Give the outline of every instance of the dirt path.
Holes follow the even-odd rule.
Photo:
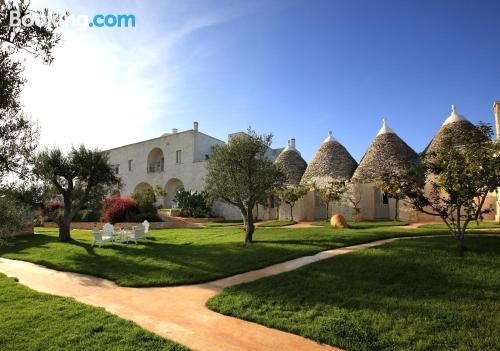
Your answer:
[[[38,291],[60,296],[70,297],[87,304],[104,308],[115,315],[134,322],[144,328],[157,334],[185,345],[194,350],[217,351],[247,350],[256,351],[302,350],[340,350],[330,346],[322,345],[302,337],[223,315],[209,310],[204,306],[207,300],[229,286],[293,270],[308,264],[343,254],[381,245],[401,238],[393,238],[342,248],[324,251],[311,256],[307,256],[245,273],[203,284],[176,287],[154,288],[131,288],[121,287],[107,280],[81,274],[57,271],[27,262],[0,258],[0,272],[12,277],[18,278],[20,283]]]

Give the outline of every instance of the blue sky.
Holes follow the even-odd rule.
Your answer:
[[[77,141],[105,148],[154,137],[173,128],[190,129],[194,120],[199,122],[201,131],[225,140],[228,133],[246,129],[250,125],[259,132],[274,132],[276,147],[285,145],[287,139],[294,137],[305,159],[309,161],[329,130],[359,160],[381,126],[382,117],[388,118],[389,126],[417,151],[423,149],[450,112],[450,105],[456,102],[458,111],[473,122],[484,121],[493,123],[492,101],[500,99],[500,28],[499,24],[500,1],[360,1],[313,0],[221,1],[89,1],[76,5],[71,1],[38,1],[33,5],[69,11],[73,14],[130,13],[136,15],[137,27],[125,29],[63,28],[64,41],[56,51],[56,62],[48,67],[33,62],[27,71],[29,81],[24,100],[29,113],[38,120],[42,128],[42,143],[68,145]],[[69,118],[77,128],[62,133],[60,122]]]

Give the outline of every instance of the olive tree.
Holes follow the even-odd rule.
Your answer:
[[[281,201],[289,205],[290,211],[291,220],[294,220],[293,215],[293,208],[298,200],[305,196],[309,191],[309,187],[301,184],[286,186],[281,189],[277,193]]]
[[[326,206],[326,220],[329,216],[329,206],[331,202],[337,203],[341,202],[344,196],[348,189],[347,185],[347,181],[342,179],[335,179],[321,186],[316,186],[317,191],[320,199],[322,203]]]
[[[103,199],[108,191],[112,192],[114,187],[119,187],[121,183],[120,179],[116,174],[114,170],[108,162],[108,155],[98,150],[91,150],[82,145],[78,147],[72,147],[70,151],[66,154],[58,148],[43,151],[37,156],[35,164],[35,173],[41,180],[50,184],[53,188],[53,192],[62,195],[64,204],[63,214],[57,221],[59,228],[59,241],[70,241],[70,224],[76,213],[89,201],[98,201]]]
[[[245,243],[252,242],[255,228],[254,223],[253,210],[256,204],[269,197],[273,190],[282,186],[285,180],[285,176],[282,172],[266,154],[272,144],[272,134],[257,135],[255,131],[250,129],[245,133],[240,133],[232,136],[226,145],[215,145],[208,161],[205,191],[212,200],[219,200],[237,207],[240,211],[244,222],[245,238]]]
[[[464,256],[465,244],[465,235],[468,224],[472,221],[477,221],[483,214],[491,210],[483,208],[488,195],[500,186],[500,146],[498,142],[492,141],[492,128],[488,125],[481,124],[465,134],[461,145],[457,146],[453,141],[453,134],[445,136],[442,143],[437,149],[423,156],[420,164],[403,169],[400,176],[385,179],[389,185],[399,193],[418,211],[441,219],[458,242],[458,251],[460,256]]]
[[[23,114],[20,98],[21,92],[26,80],[22,75],[24,68],[24,62],[17,53],[22,52],[34,57],[40,57],[45,64],[49,64],[53,61],[52,51],[54,47],[60,40],[60,35],[55,32],[63,16],[51,13],[46,9],[41,11],[32,9],[28,1],[0,1],[0,181],[9,173],[13,173],[18,177],[23,177],[27,175],[38,140],[38,129],[34,122]],[[28,15],[37,22],[29,26],[10,26],[10,19],[11,11],[16,11],[21,17]]]
[[[399,204],[401,200],[405,197],[405,189],[401,186],[405,184],[404,180],[399,172],[385,172],[374,182],[384,194],[385,193],[389,198],[395,199],[395,204],[394,221],[399,221]]]

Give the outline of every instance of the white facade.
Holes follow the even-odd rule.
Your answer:
[[[162,200],[162,206],[169,208],[173,205],[172,201],[176,191],[180,188],[201,191],[204,187],[204,178],[206,174],[206,161],[213,145],[224,144],[221,140],[212,137],[198,131],[198,125],[196,121],[192,130],[180,132],[174,129],[171,133],[165,133],[160,137],[108,150],[110,163],[117,169],[119,175],[122,179],[124,185],[121,192],[122,195],[129,195],[136,191],[140,191],[146,188],[159,186],[167,191],[167,197]]]

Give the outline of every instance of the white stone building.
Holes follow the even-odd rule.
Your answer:
[[[395,200],[389,199],[376,188],[372,179],[382,172],[395,167],[400,162],[410,162],[418,158],[418,154],[400,138],[384,121],[382,128],[370,145],[359,166],[346,149],[330,133],[320,146],[309,165],[302,158],[292,138],[287,148],[269,149],[267,156],[285,170],[290,185],[315,183],[319,185],[334,179],[355,180],[359,186],[357,190],[360,197],[360,219],[376,219],[393,218],[395,210]],[[223,141],[198,131],[198,123],[194,122],[193,129],[180,132],[175,129],[156,138],[108,150],[110,162],[116,169],[124,184],[121,195],[129,195],[134,192],[159,186],[167,191],[167,196],[159,203],[162,207],[171,208],[176,206],[173,199],[177,190],[182,188],[200,191],[204,188],[207,162],[213,145],[224,145]],[[310,192],[294,206],[294,220],[312,220],[326,217],[326,210],[314,190]],[[453,106],[451,115],[446,119],[423,153],[438,145],[445,130],[453,129],[459,143],[463,131],[474,127],[465,117],[458,114]],[[267,206],[258,206],[254,213],[260,219],[290,218],[290,211],[287,205],[277,206],[275,199],[271,198]],[[240,210],[230,205],[215,202],[213,209],[214,215],[230,219],[241,219]],[[400,218],[412,221],[421,221],[436,220],[436,218],[427,216],[410,209],[400,202],[399,208]],[[500,199],[491,194],[485,204],[485,208],[492,208],[491,213],[485,219],[500,219]],[[496,101],[494,105],[497,139],[500,134],[500,102]],[[330,213],[343,213],[347,218],[353,213],[352,209],[332,206]]]
[[[121,195],[129,195],[136,191],[159,186],[168,192],[166,198],[162,200],[162,206],[170,209],[173,205],[173,197],[178,189],[183,188],[199,191],[203,190],[206,171],[205,163],[213,145],[225,143],[222,141],[198,131],[198,123],[194,122],[193,129],[180,132],[174,128],[171,133],[166,133],[157,138],[131,144],[108,150],[110,163],[115,167],[124,184]]]

